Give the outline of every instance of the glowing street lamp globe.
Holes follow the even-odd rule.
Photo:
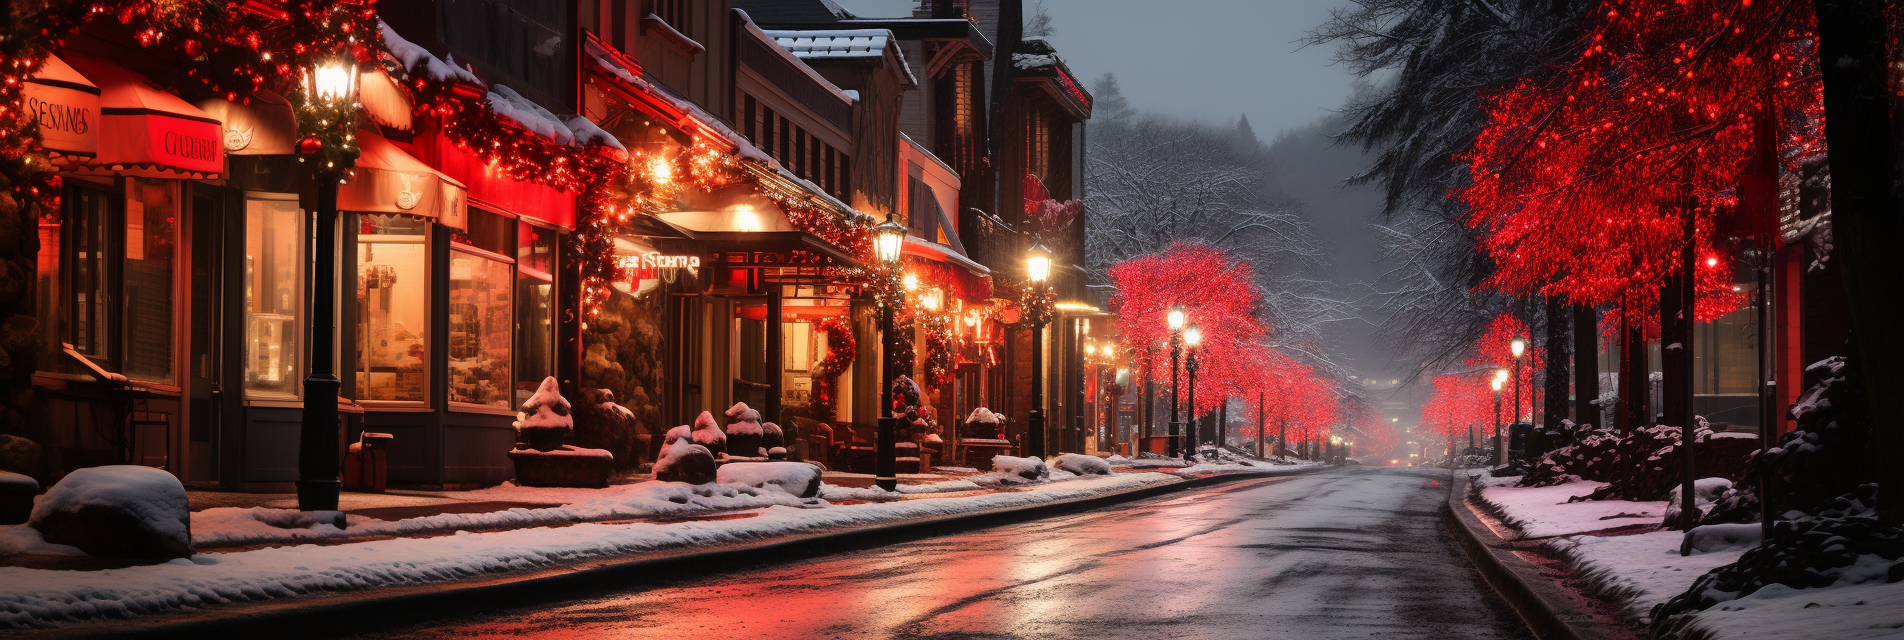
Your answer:
[[[1497,388],[1506,382],[1510,375],[1507,369],[1503,368],[1501,369],[1497,369],[1494,379],[1494,383]]]
[[[887,220],[873,229],[874,245],[876,256],[882,264],[893,266],[899,263],[907,229],[889,216]]]
[[[1041,244],[1033,246],[1027,253],[1026,263],[1028,280],[1035,283],[1043,283],[1048,279],[1051,269],[1052,258],[1050,252]]]
[[[1491,381],[1492,391],[1497,394],[1501,392],[1504,382],[1505,381],[1498,377]]]
[[[1181,330],[1185,325],[1187,318],[1186,313],[1182,305],[1174,305],[1167,314],[1167,326],[1173,331]]]
[[[1184,332],[1184,343],[1190,347],[1196,347],[1200,345],[1202,335],[1198,326],[1192,323]]]
[[[1527,345],[1525,339],[1517,337],[1513,339],[1510,345],[1511,352],[1513,357],[1518,359],[1524,355],[1526,350]]]

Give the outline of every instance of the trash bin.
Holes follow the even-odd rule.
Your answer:
[[[386,450],[393,437],[390,433],[362,432],[359,441],[350,445],[344,462],[343,487],[349,490],[384,493],[387,483],[387,467]]]

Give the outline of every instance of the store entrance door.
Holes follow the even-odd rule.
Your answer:
[[[183,385],[188,405],[184,453],[188,460],[183,477],[193,481],[214,481],[219,479],[217,445],[222,420],[224,391],[221,387],[220,330],[224,323],[220,321],[225,213],[223,189],[194,184],[191,196],[189,306],[187,375]]]

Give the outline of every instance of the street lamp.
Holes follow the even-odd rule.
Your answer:
[[[878,413],[875,467],[875,484],[886,491],[896,491],[896,438],[898,418],[893,417],[891,394],[895,370],[892,360],[897,349],[894,325],[894,309],[902,292],[891,288],[889,283],[884,302],[880,306],[879,327],[882,337],[882,354],[880,374],[882,398],[886,398]],[[894,270],[899,269],[904,239],[908,229],[888,215],[886,221],[873,228],[873,239],[876,256],[885,269]]]
[[[1166,322],[1171,335],[1169,346],[1171,353],[1170,417],[1167,452],[1170,457],[1175,458],[1181,455],[1180,443],[1181,431],[1178,377],[1180,368],[1182,352],[1183,329],[1187,321],[1187,314],[1182,304],[1174,305],[1167,314]]]
[[[1188,349],[1188,359],[1186,365],[1188,376],[1188,388],[1187,401],[1189,405],[1187,414],[1189,418],[1186,430],[1186,437],[1188,441],[1188,457],[1194,457],[1198,452],[1198,444],[1199,428],[1197,410],[1195,401],[1196,377],[1199,368],[1198,355],[1202,335],[1198,326],[1192,323],[1183,331],[1183,341]]]
[[[1527,343],[1523,337],[1515,337],[1510,344],[1510,348],[1514,361],[1514,366],[1512,382],[1513,392],[1513,413],[1512,424],[1520,424],[1521,394],[1520,371],[1522,357],[1526,353]],[[1500,449],[1499,458],[1504,465],[1507,461],[1507,450],[1506,441],[1502,440],[1495,445]]]
[[[1047,313],[1043,308],[1031,312],[1033,323],[1032,348],[1032,391],[1031,408],[1028,418],[1028,446],[1031,457],[1042,459],[1046,455],[1045,442],[1045,425],[1043,383],[1043,350],[1042,338]],[[1050,273],[1052,258],[1050,252],[1041,244],[1035,244],[1026,255],[1026,270],[1029,286],[1033,288],[1032,300],[1038,305],[1043,299],[1043,290]]]
[[[329,160],[314,168],[316,188],[312,281],[310,317],[310,366],[303,384],[304,400],[301,418],[297,490],[300,511],[337,511],[341,487],[338,472],[338,399],[341,383],[335,372],[334,322],[338,212],[337,203],[339,184],[348,167],[340,167]],[[334,117],[344,131],[355,131],[344,122],[356,114],[356,66],[341,57],[320,63],[304,72],[305,107],[323,114],[320,120],[327,128]]]

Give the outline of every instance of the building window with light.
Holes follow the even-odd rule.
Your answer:
[[[427,219],[399,214],[359,214],[357,249],[357,327],[356,388],[359,400],[427,403],[430,317],[430,278]]]
[[[465,232],[452,233],[447,282],[448,398],[451,403],[486,406],[507,409],[513,406],[513,378],[510,371],[515,257],[505,254],[513,244],[514,221],[487,211],[470,208]]]
[[[517,226],[516,283],[516,383],[515,402],[518,406],[532,396],[542,381],[554,372],[554,310],[557,234],[554,230],[520,221]]]
[[[303,352],[301,338],[305,253],[304,215],[295,200],[273,200],[251,199],[246,201],[244,283],[244,387],[249,397],[297,398],[300,389],[298,368]]]

